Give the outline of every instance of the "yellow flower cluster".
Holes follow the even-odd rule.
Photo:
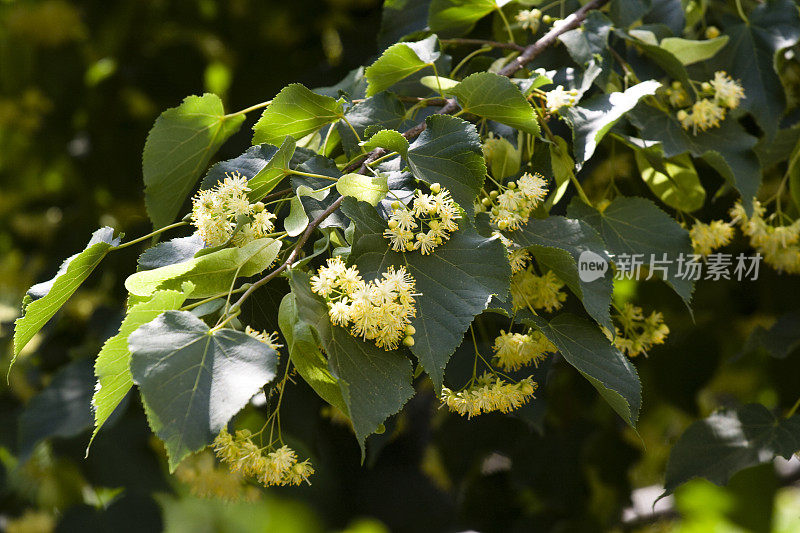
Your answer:
[[[388,221],[388,228],[383,235],[390,240],[391,248],[396,251],[408,251],[419,250],[424,255],[431,253],[434,249],[450,238],[450,233],[458,229],[457,219],[461,218],[459,211],[448,190],[443,188],[437,182],[430,186],[431,194],[425,194],[417,189],[411,209],[398,201],[392,202],[392,212]]]
[[[264,454],[264,450],[252,442],[249,431],[245,430],[237,431],[234,437],[224,429],[214,441],[214,450],[218,458],[229,465],[232,472],[238,472],[245,476],[252,476],[265,486],[276,485],[299,485],[304,481],[310,484],[307,479],[315,472],[309,460],[298,462],[295,452],[286,445]]]
[[[365,283],[355,265],[347,268],[339,256],[328,260],[327,265],[320,268],[317,275],[311,278],[311,290],[326,299],[332,323],[343,327],[351,326],[351,335],[365,339],[374,340],[376,345],[386,350],[396,349],[401,341],[407,346],[413,346],[415,329],[409,322],[416,314],[414,295],[415,281],[411,275],[407,273],[404,267],[399,267],[396,271],[392,265],[382,274],[382,278]]]
[[[748,218],[741,203],[737,203],[731,210],[732,223],[739,225],[743,233],[749,237],[750,243],[764,258],[765,262],[780,272],[786,272],[792,274],[800,274],[800,218],[789,225],[776,226],[769,223],[764,219],[765,209],[758,201],[753,199],[753,216]]]
[[[542,175],[526,173],[517,180],[509,182],[506,186],[500,186],[500,190],[492,190],[482,198],[480,202],[475,204],[475,212],[489,211],[490,223],[494,228],[503,231],[513,231],[518,229],[527,222],[531,213],[547,195],[547,183]]]
[[[715,220],[707,224],[699,222],[695,223],[690,230],[689,233],[695,253],[704,256],[711,254],[713,250],[729,244],[735,231],[731,225],[721,220]]]
[[[450,410],[468,418],[484,413],[499,411],[503,413],[508,413],[527,403],[533,396],[538,384],[529,377],[515,383],[509,383],[487,372],[480,377],[470,386],[456,393],[447,387],[442,388],[442,401]]]
[[[533,266],[529,265],[526,269],[514,274],[511,279],[510,287],[514,310],[528,308],[535,309],[544,309],[547,313],[561,308],[567,296],[562,290],[564,283],[550,270],[540,277],[533,272]]]
[[[498,231],[494,231],[493,235],[498,237],[505,246],[507,251],[507,254],[512,274],[522,271],[525,267],[532,259],[530,254],[525,248],[518,248],[516,244],[511,240]]]
[[[250,189],[246,178],[238,172],[226,173],[225,179],[214,188],[199,191],[193,199],[191,219],[199,235],[208,246],[217,246],[225,244],[233,237],[232,242],[237,246],[242,246],[273,231],[275,215],[267,210],[261,202],[251,204],[247,195]],[[238,221],[248,221],[241,225],[234,236]]]
[[[615,316],[622,328],[615,327],[616,336],[613,340],[614,345],[624,354],[634,357],[642,353],[646,355],[648,350],[654,345],[663,344],[669,332],[669,328],[663,321],[662,313],[653,311],[649,316],[645,317],[641,308],[629,303],[625,303]],[[606,335],[610,338],[610,332],[605,330]]]
[[[550,354],[556,354],[557,348],[539,331],[529,330],[526,334],[506,332],[501,330],[500,334],[495,340],[493,347],[495,353],[494,364],[507,371],[516,371],[523,367],[532,363],[535,367]]]
[[[719,127],[720,123],[725,117],[727,109],[736,109],[744,97],[744,90],[742,86],[731,78],[723,71],[716,71],[714,79],[701,84],[701,95],[707,96],[698,100],[693,104],[690,112],[684,109],[679,110],[676,116],[684,129],[692,129],[696,136],[698,129],[704,131],[710,128]],[[689,99],[685,90],[679,82],[673,82],[672,87],[667,90],[670,103],[675,107],[682,107],[688,104]]]
[[[578,95],[578,91],[574,89],[570,90],[566,90],[560,85],[556,87],[556,88],[545,93],[545,105],[550,113],[554,113],[563,107],[571,107],[576,103]]]
[[[278,335],[276,331],[268,335],[266,332],[261,332],[252,328],[248,325],[245,329],[246,334],[267,345],[274,350],[278,351],[283,345],[277,343]]]
[[[8,520],[5,525],[5,531],[8,533],[49,533],[55,530],[56,524],[56,519],[47,512],[28,509],[23,515],[17,518]]]
[[[516,14],[515,19],[520,25],[522,29],[528,29],[535,34],[539,27],[542,16],[542,12],[536,8],[528,10],[521,10]]]
[[[217,467],[213,454],[207,452],[203,452],[183,461],[175,471],[175,475],[177,479],[188,486],[192,494],[204,498],[216,498],[231,501],[255,501],[260,495],[257,488],[245,485],[243,476],[237,472],[232,472],[227,469]]]

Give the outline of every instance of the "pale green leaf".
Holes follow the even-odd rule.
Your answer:
[[[425,76],[420,79],[420,83],[431,90],[441,93],[441,92],[448,91],[458,85],[461,82],[441,76]]]
[[[448,92],[454,95],[462,109],[466,112],[499,122],[534,135],[538,135],[540,130],[535,112],[518,87],[506,77],[489,72],[479,72],[469,76]]]
[[[661,146],[654,146],[645,149],[635,150],[634,154],[638,169],[644,181],[656,197],[670,207],[686,212],[691,212],[701,208],[705,202],[706,192],[701,183],[689,154],[681,154],[672,158],[664,158]]]
[[[372,96],[389,88],[396,83],[417,72],[428,67],[432,67],[439,56],[437,36],[433,35],[423,40],[413,43],[398,43],[391,46],[371,65],[365,69],[365,74],[368,81],[367,96]]]
[[[370,151],[376,148],[384,148],[390,151],[397,152],[406,157],[409,146],[408,141],[399,131],[385,129],[377,132],[361,144],[365,150]]]
[[[691,40],[675,37],[668,37],[663,39],[660,44],[661,48],[673,54],[683,65],[687,65],[706,60],[712,57],[727,44],[729,38],[726,34],[713,39],[701,40]]]
[[[289,237],[295,237],[301,234],[305,229],[309,222],[308,216],[306,214],[299,194],[291,198],[290,205],[290,211],[284,221],[284,228]]]
[[[496,0],[432,0],[430,4],[428,22],[430,30],[445,36],[456,36],[468,33],[475,24],[479,20],[500,7]]]
[[[238,130],[244,120],[244,115],[225,115],[222,103],[218,96],[208,93],[201,96],[188,96],[180,106],[166,110],[158,117],[148,135],[143,152],[143,173],[145,188],[145,202],[148,214],[155,228],[166,226],[174,221],[187,195],[191,192],[211,158],[225,141]]]
[[[295,83],[287,86],[277,94],[253,128],[253,134],[252,144],[268,143],[278,145],[283,143],[286,136],[290,136],[297,140],[316,131],[322,127],[341,119],[344,113],[342,103],[328,96],[316,94],[301,84]]]
[[[389,191],[387,179],[385,175],[370,175],[370,176],[354,173],[350,173],[342,176],[336,183],[336,189],[342,195],[349,196],[368,203],[375,206],[386,197]]]

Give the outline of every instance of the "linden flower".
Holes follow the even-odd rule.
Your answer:
[[[512,276],[510,286],[514,309],[529,308],[533,310],[544,309],[547,313],[561,308],[567,297],[566,293],[561,290],[565,284],[550,270],[540,277],[534,273],[532,265],[526,269],[517,273]]]
[[[753,213],[751,217],[747,216],[741,203],[737,203],[730,211],[732,224],[738,224],[743,232],[749,239],[751,246],[764,257],[764,261],[779,272],[786,272],[792,274],[800,274],[800,219],[789,225],[775,226],[769,223],[764,219],[765,209],[758,201],[753,199]]]
[[[224,428],[213,443],[215,453],[221,461],[229,464],[232,471],[256,478],[261,483],[265,486],[276,485],[298,485],[303,481],[308,482],[308,478],[315,472],[307,459],[298,465],[296,453],[292,449],[285,445],[275,450],[269,451],[264,455],[263,450],[252,442],[249,432],[245,430],[237,431],[235,437],[230,435]]]
[[[516,383],[509,383],[489,373],[484,373],[481,377],[477,378],[472,385],[456,393],[447,387],[442,388],[441,400],[450,410],[468,418],[484,413],[499,411],[506,414],[525,404],[532,398],[537,385],[530,376]]]
[[[495,354],[495,363],[501,368],[507,371],[515,371],[531,363],[538,368],[538,364],[547,357],[548,353],[554,354],[558,349],[539,331],[530,331],[526,334],[512,333],[501,330],[500,334],[495,340],[493,347]]]
[[[646,355],[648,350],[654,345],[663,344],[670,330],[667,325],[663,323],[663,315],[659,312],[653,312],[645,318],[641,308],[627,302],[614,316],[623,328],[615,328],[615,336],[613,340],[614,345],[624,354],[633,357],[643,353]],[[611,336],[609,330],[603,330],[610,340]]]
[[[276,331],[270,334],[256,330],[252,328],[249,325],[245,327],[244,332],[248,335],[263,343],[267,345],[271,348],[276,351],[284,345],[277,343],[278,335]]]
[[[255,488],[246,486],[241,475],[216,466],[213,454],[205,452],[193,456],[182,462],[175,471],[175,475],[178,480],[188,486],[192,494],[204,498],[215,498],[230,501],[237,501],[244,500],[251,501],[257,499],[259,495]]]
[[[714,101],[707,99],[701,99],[693,104],[691,115],[684,111],[680,112],[678,117],[684,129],[693,128],[693,133],[696,134],[698,129],[704,131],[713,127],[718,127],[720,123],[725,117],[725,109],[719,105]]]
[[[707,224],[698,222],[693,225],[689,232],[695,253],[704,256],[708,256],[714,250],[726,245],[731,241],[734,231],[732,226],[720,220],[715,220]]]
[[[715,99],[716,103],[729,109],[734,109],[739,106],[740,101],[744,98],[744,90],[742,86],[727,75],[726,71],[717,71],[713,80],[709,82],[715,93]]]
[[[225,179],[214,188],[199,191],[193,199],[191,219],[197,233],[203,240],[207,246],[219,246],[232,241],[235,246],[242,246],[256,239],[264,237],[274,230],[275,215],[264,208],[264,204],[260,202],[251,204],[247,194],[250,190],[247,184],[247,179],[238,172],[226,173]],[[240,216],[249,217],[250,221],[236,228]]]
[[[549,112],[554,113],[563,107],[569,107],[575,104],[577,100],[577,96],[578,92],[575,90],[564,90],[563,86],[559,85],[553,90],[546,92],[546,106]]]
[[[432,253],[434,249],[450,238],[450,233],[458,229],[457,221],[461,216],[448,190],[442,188],[437,182],[431,185],[431,194],[425,194],[418,190],[410,208],[397,201],[392,203],[392,212],[387,222],[388,228],[384,231],[383,236],[389,239],[391,250],[404,252],[418,250],[424,255]]]
[[[669,102],[674,107],[682,107],[689,103],[689,95],[678,80],[672,83],[670,88],[666,90]]]
[[[320,268],[316,276],[311,278],[311,290],[326,299],[330,319],[333,324],[344,327],[350,327],[350,331],[353,336],[374,341],[377,346],[387,350],[396,349],[402,341],[407,346],[413,345],[414,328],[409,323],[416,314],[414,295],[415,282],[412,276],[402,267],[395,269],[392,265],[382,274],[382,278],[368,282],[363,281],[356,267],[347,268],[339,257],[328,259],[328,265]]]
[[[542,15],[541,11],[537,9],[533,9],[529,10],[521,10],[516,14],[515,19],[523,29],[530,29],[534,33],[537,31],[539,26]]]

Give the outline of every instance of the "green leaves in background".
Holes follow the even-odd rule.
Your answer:
[[[14,345],[14,353],[8,372],[21,351],[33,337],[55,314],[78,288],[111,249],[120,243],[113,236],[114,229],[107,227],[103,227],[93,233],[85,249],[81,252],[65,260],[54,277],[49,281],[37,284],[30,288],[23,302],[23,316],[15,320]]]
[[[289,85],[280,91],[265,110],[253,128],[253,134],[252,144],[268,143],[278,145],[282,144],[286,136],[290,136],[296,139],[300,139],[316,131],[322,127],[341,119],[344,113],[343,108],[343,103],[331,97],[316,94],[301,84],[295,83]]]
[[[399,351],[385,351],[371,343],[354,337],[344,328],[332,325],[328,317],[327,304],[311,292],[308,275],[293,268],[289,273],[289,277],[296,304],[297,314],[300,320],[306,323],[327,354],[331,374],[337,378],[340,390],[352,422],[355,434],[364,455],[365,439],[379,428],[386,418],[398,412],[414,392],[411,382],[412,372],[411,362]]]
[[[536,326],[557,348],[566,361],[579,371],[592,384],[615,411],[632,427],[636,428],[641,402],[641,385],[635,368],[626,357],[617,350],[596,326],[589,321],[568,313],[563,313],[548,321],[538,316],[526,315],[524,320]]]
[[[453,88],[446,91],[456,97],[459,104],[464,111],[507,125],[534,135],[539,135],[540,130],[535,112],[517,86],[506,77],[489,72],[481,72],[470,75]]]
[[[532,219],[519,230],[508,235],[517,244],[530,250],[542,266],[553,271],[581,301],[588,314],[601,325],[613,330],[609,310],[613,290],[612,277],[610,270],[603,276],[592,281],[584,281],[580,279],[578,268],[579,260],[582,253],[591,252],[601,259],[610,261],[606,251],[606,246],[597,231],[584,221],[557,216],[551,216],[544,219]]]
[[[486,153],[489,166],[493,177],[497,180],[502,180],[505,178],[515,176],[519,173],[521,164],[521,154],[519,150],[506,139],[502,136],[491,140],[489,153]]]
[[[651,258],[655,261],[667,260],[668,274],[660,276],[669,284],[688,306],[693,292],[694,284],[692,280],[677,276],[678,258],[683,253],[685,257],[694,253],[688,231],[666,213],[649,200],[637,197],[617,197],[601,212],[577,200],[572,202],[568,209],[568,214],[589,224],[600,233],[608,249],[614,256],[615,262],[619,262],[622,254],[639,254],[643,265],[649,265]]]
[[[745,96],[740,106],[752,114],[762,129],[771,137],[777,129],[786,107],[786,99],[781,81],[775,71],[775,56],[778,51],[796,44],[800,38],[800,17],[796,3],[791,0],[772,0],[756,6],[748,15],[748,21],[737,19],[723,28],[730,38],[728,43],[715,58],[714,65],[720,70],[725,70],[735,79],[739,80],[745,91]]]
[[[428,22],[430,30],[446,36],[453,36],[462,35],[470,31],[477,21],[506,4],[510,0],[432,0],[430,5]]]
[[[659,145],[643,149],[637,149],[634,153],[636,164],[643,180],[653,193],[657,197],[665,204],[675,209],[686,212],[690,212],[700,209],[705,202],[706,192],[701,183],[693,162],[688,154],[681,154],[668,159],[663,157],[663,151]]]
[[[746,132],[742,126],[731,116],[722,121],[719,127],[695,135],[683,129],[673,116],[651,106],[641,105],[627,115],[630,121],[638,128],[643,139],[660,143],[665,157],[670,158],[688,152],[695,157],[701,157],[735,188],[745,200],[755,197],[761,182],[761,169],[757,156],[753,150],[758,140]],[[752,208],[752,203],[744,200],[743,204],[748,213]]]
[[[613,72],[610,62],[610,53],[608,47],[608,36],[612,29],[612,22],[599,11],[590,11],[581,27],[564,33],[558,38],[564,44],[569,54],[576,63],[585,68],[591,62],[596,62],[601,71],[597,79],[602,87]]]
[[[403,104],[395,94],[387,92],[382,92],[356,104],[348,110],[346,116],[349,126],[342,121],[337,123],[337,130],[341,138],[343,149],[351,157],[363,152],[355,133],[363,140],[373,133],[381,129],[404,130],[416,124],[406,112]]]
[[[310,326],[299,318],[294,293],[288,293],[283,298],[280,304],[278,318],[279,327],[286,341],[290,359],[299,373],[321,398],[347,415],[348,408],[343,397],[338,378],[331,373],[326,357],[321,351]]]
[[[441,389],[445,365],[461,342],[464,334],[475,317],[484,311],[493,294],[505,300],[510,279],[510,270],[503,245],[495,238],[488,239],[478,235],[468,222],[461,221],[459,230],[451,234],[451,238],[428,256],[417,252],[404,253],[392,251],[382,234],[387,227],[374,208],[364,203],[357,203],[347,199],[343,204],[343,210],[356,224],[356,234],[349,262],[358,266],[359,270],[366,278],[379,276],[389,265],[404,266],[416,280],[417,302],[417,316],[411,321],[416,330],[412,351],[431,378],[437,390]]]
[[[251,242],[240,248],[226,248],[180,263],[135,273],[126,279],[125,286],[130,293],[137,296],[150,296],[158,290],[172,289],[179,290],[184,282],[190,282],[194,284],[193,298],[204,298],[227,293],[235,278],[252,276],[261,272],[270,266],[275,259],[281,247],[281,242],[268,238],[263,238]]]
[[[354,173],[342,175],[336,183],[336,188],[339,193],[344,196],[349,196],[376,206],[385,198],[389,191],[387,179],[385,175],[378,175],[370,176]]]
[[[473,203],[483,185],[486,169],[480,139],[475,126],[461,119],[446,115],[431,115],[426,120],[427,129],[410,145],[407,157],[408,164],[415,177],[429,184],[440,183],[442,187],[449,189],[453,198],[465,211],[470,218],[474,217]]]
[[[398,43],[391,46],[371,65],[365,69],[365,74],[368,81],[367,96],[372,96],[389,88],[403,79],[427,67],[432,67],[440,55],[438,48],[438,38],[433,35],[423,40],[412,43]]]
[[[202,96],[188,96],[179,107],[167,109],[156,120],[147,137],[142,158],[146,209],[155,229],[165,226],[174,221],[187,196],[192,190],[211,158],[225,141],[239,129],[245,118],[244,114],[225,115],[221,100],[214,94],[207,93]]]
[[[661,48],[667,51],[677,58],[683,65],[687,65],[710,59],[726,45],[729,39],[728,35],[723,35],[713,39],[701,40],[691,40],[675,37],[668,37],[663,39],[660,44]]]
[[[126,395],[134,383],[129,369],[130,353],[128,346],[128,336],[139,327],[153,320],[162,313],[169,310],[177,310],[182,306],[189,293],[167,290],[155,292],[150,299],[132,306],[127,312],[117,334],[107,340],[104,344],[95,361],[94,372],[97,379],[97,386],[91,403],[94,409],[95,427],[89,445],[97,435],[102,426]]]
[[[707,418],[691,424],[672,449],[667,465],[664,496],[671,493],[681,484],[695,477],[703,477],[718,485],[724,485],[737,472],[745,468],[768,462],[778,456],[790,459],[794,453],[800,449],[800,413],[786,419],[778,418],[761,404],[748,404],[740,407],[718,411]]]
[[[593,97],[576,106],[565,108],[565,116],[573,131],[573,137],[575,161],[579,167],[592,156],[599,142],[611,128],[624,114],[633,109],[642,97],[654,94],[661,84],[653,79],[633,86],[622,92],[617,92]]]
[[[146,405],[151,428],[165,442],[171,472],[188,455],[209,445],[235,414],[243,408],[254,394],[275,377],[278,355],[272,348],[245,333],[228,329],[212,330],[201,320],[188,312],[167,311],[130,334],[128,343],[131,354],[130,368],[134,381],[139,387]]]
[[[289,172],[289,164],[296,148],[296,143],[292,137],[287,136],[279,148],[269,144],[262,144],[250,147],[241,155],[236,158],[214,164],[206,175],[201,186],[205,189],[214,187],[217,183],[223,181],[226,173],[239,172],[249,180],[248,184],[251,189],[247,196],[254,202],[260,200],[272,190]]]

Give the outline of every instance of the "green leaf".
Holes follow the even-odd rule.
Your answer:
[[[398,43],[391,46],[371,65],[366,68],[365,73],[368,81],[367,96],[372,96],[389,88],[396,83],[417,72],[428,67],[432,67],[434,63],[440,56],[438,49],[438,38],[433,35],[423,40],[412,43]]]
[[[681,484],[695,477],[703,477],[718,485],[725,485],[736,472],[746,468],[772,461],[777,455],[789,460],[800,447],[800,413],[786,419],[778,418],[761,404],[749,404],[740,407],[718,411],[707,418],[691,424],[673,447],[667,464],[664,495],[671,493]]]
[[[661,143],[665,158],[670,158],[686,152],[696,157],[701,157],[738,190],[743,199],[753,198],[757,193],[761,180],[761,170],[758,159],[753,149],[758,139],[747,133],[741,125],[730,117],[723,121],[720,126],[694,135],[684,130],[674,117],[662,111],[646,105],[641,105],[628,114],[629,120],[640,130],[642,139]],[[752,203],[744,200],[743,204],[749,213],[752,209]]]
[[[331,97],[316,94],[301,84],[295,83],[287,86],[277,94],[253,128],[254,133],[252,144],[268,143],[277,145],[283,143],[286,136],[290,136],[297,140],[316,131],[322,127],[341,119],[343,115],[343,104]]]
[[[421,84],[430,89],[439,93],[450,90],[456,86],[461,82],[441,76],[425,76],[420,79]]]
[[[206,447],[261,388],[275,378],[278,354],[266,344],[242,332],[229,329],[212,330],[201,320],[188,312],[167,311],[130,334],[128,342],[131,353],[130,370],[148,408],[148,417],[152,429],[164,442],[168,453],[170,472],[188,455]]]
[[[603,137],[620,118],[634,107],[642,97],[655,94],[656,89],[662,84],[653,80],[649,80],[630,87],[626,91],[596,96],[585,101],[579,106],[570,107],[565,109],[565,115],[572,128],[575,159],[576,163],[580,166],[592,156],[598,144]]]
[[[540,132],[539,125],[534,111],[518,87],[506,77],[489,72],[479,72],[469,76],[456,86],[446,92],[456,96],[458,103],[464,111],[489,119],[538,136]]]
[[[762,348],[772,357],[779,359],[785,359],[796,349],[800,346],[800,312],[794,311],[781,316],[768,328],[758,325],[752,332],[748,338],[742,351],[743,354],[747,354],[757,349]]]
[[[182,306],[188,294],[176,291],[156,291],[149,300],[135,305],[129,308],[117,334],[107,340],[104,344],[95,361],[94,373],[97,378],[97,385],[91,402],[94,409],[95,427],[87,449],[87,455],[92,442],[105,422],[124,398],[134,383],[129,369],[130,353],[128,347],[128,336],[139,327],[153,320],[162,313],[169,310],[177,310]]]
[[[227,293],[235,278],[252,276],[261,272],[270,266],[275,259],[281,247],[281,242],[268,238],[262,238],[251,242],[242,247],[227,248],[191,259],[185,262],[135,273],[126,279],[125,286],[130,293],[137,296],[150,296],[159,290],[179,290],[184,282],[191,282],[195,286],[192,297],[200,299]]]
[[[476,233],[468,221],[461,221],[459,230],[451,234],[451,238],[428,256],[416,252],[404,253],[392,251],[382,234],[387,227],[385,222],[370,205],[345,199],[343,210],[356,224],[356,234],[349,263],[356,264],[365,279],[378,277],[391,265],[397,267],[404,266],[416,281],[416,291],[422,295],[416,298],[418,315],[410,322],[416,329],[414,345],[411,349],[433,381],[437,390],[441,389],[444,369],[450,357],[461,343],[464,334],[475,317],[486,309],[493,294],[504,300],[507,295],[510,278],[510,270],[503,245],[495,238],[485,238]]]
[[[384,49],[392,44],[402,40],[407,36],[413,33],[424,31],[427,27],[428,12],[430,0],[385,0],[383,3],[380,30],[378,37],[380,49]]]
[[[800,143],[799,141],[795,148],[792,152],[789,158],[787,172],[789,176],[789,191],[796,207],[800,211]]]
[[[311,292],[308,275],[293,268],[288,275],[296,303],[298,316],[311,330],[326,353],[332,375],[337,377],[341,393],[352,421],[355,434],[364,455],[364,443],[366,438],[377,430],[388,417],[398,412],[415,391],[411,385],[412,369],[410,361],[398,351],[384,351],[373,344],[354,337],[345,328],[331,325],[325,302]]]
[[[342,195],[349,196],[368,203],[374,206],[378,205],[386,196],[389,192],[387,179],[385,175],[368,176],[355,173],[350,173],[342,176],[336,183],[336,189]]]
[[[384,148],[390,151],[397,152],[406,157],[409,146],[408,140],[398,131],[389,129],[382,129],[374,134],[366,141],[361,144],[365,150],[370,151],[376,148]]]
[[[641,404],[641,385],[635,368],[626,357],[618,351],[593,323],[569,313],[562,313],[548,322],[543,318],[527,314],[523,320],[533,324],[557,347],[564,359],[581,373],[598,391],[608,404],[635,430]]]
[[[739,80],[745,91],[745,96],[740,106],[752,114],[762,129],[771,137],[777,129],[782,115],[786,107],[786,99],[782,84],[774,68],[775,55],[778,51],[796,44],[800,38],[800,18],[796,3],[791,0],[772,0],[757,6],[749,13],[747,21],[737,20],[725,26],[725,33],[731,38],[727,44],[714,59],[712,66],[719,70],[724,70],[735,79]]]
[[[91,273],[111,249],[119,243],[119,239],[113,239],[113,228],[103,227],[93,233],[85,249],[65,260],[54,277],[48,281],[37,284],[30,288],[25,299],[31,301],[23,308],[23,316],[15,320],[14,347],[14,354],[9,367],[9,372],[21,350],[33,337],[55,314]]]
[[[603,276],[590,281],[581,280],[578,269],[581,254],[588,253],[594,254],[599,260],[610,261],[605,249],[605,245],[597,231],[584,221],[557,216],[551,216],[544,219],[532,219],[519,230],[508,235],[515,243],[532,251],[538,263],[555,273],[581,301],[588,314],[601,325],[613,330],[609,310],[613,288],[610,272]]]
[[[570,182],[574,177],[575,166],[574,161],[570,155],[567,142],[561,137],[556,136],[554,143],[549,146],[550,160],[554,179],[556,183],[553,193],[548,196],[545,203],[547,210],[558,202],[564,195],[568,187]]]
[[[190,236],[175,238],[161,243],[144,251],[137,260],[138,270],[148,270],[183,262],[190,260],[206,245],[203,240],[197,233]]]
[[[166,226],[174,221],[186,197],[192,190],[211,158],[225,141],[238,130],[246,115],[225,115],[222,103],[218,96],[207,93],[202,96],[189,96],[177,107],[166,110],[156,120],[148,135],[143,152],[143,173],[145,188],[145,202],[148,214],[155,228]]]
[[[491,148],[487,156],[487,158],[492,175],[498,181],[508,177],[515,176],[519,173],[521,164],[521,152],[504,137],[498,137],[490,141]]]
[[[726,34],[713,39],[701,40],[691,40],[674,37],[668,37],[663,39],[660,44],[661,48],[669,52],[677,58],[683,65],[687,65],[706,60],[711,58],[725,46],[730,38]]]
[[[284,296],[280,304],[278,318],[279,326],[286,341],[290,359],[299,373],[321,398],[347,415],[348,408],[342,395],[339,380],[330,371],[327,360],[320,350],[309,324],[299,319],[295,297],[291,292]]]
[[[576,63],[583,67],[593,61],[602,69],[598,81],[601,87],[605,86],[609,76],[613,71],[610,65],[610,53],[608,49],[608,37],[612,27],[612,22],[604,15],[598,11],[592,10],[588,14],[581,27],[568,31],[559,36],[559,40],[563,42],[569,54]]]
[[[72,437],[80,434],[92,423],[90,400],[93,389],[93,384],[90,361],[82,357],[57,370],[48,386],[31,398],[19,416],[19,426],[20,460],[26,460],[33,452],[37,444],[48,437]],[[13,433],[13,429],[6,427],[5,431]]]
[[[660,261],[665,255],[669,262],[665,282],[672,287],[688,306],[691,300],[694,284],[692,280],[677,276],[678,258],[682,253],[686,256],[694,254],[688,232],[670,216],[649,200],[637,197],[617,197],[601,212],[578,201],[573,201],[568,208],[569,215],[587,222],[599,232],[616,262],[624,254],[641,254],[643,264],[649,265],[651,260]]]
[[[309,221],[299,195],[291,198],[290,205],[290,212],[284,220],[284,227],[289,237],[295,237],[301,234],[308,225]]]
[[[430,30],[445,36],[456,36],[468,33],[477,21],[509,2],[492,0],[432,0],[430,5],[428,22]]]
[[[691,159],[688,154],[682,154],[668,159],[663,157],[663,151],[659,145],[643,149],[637,149],[634,153],[637,166],[643,180],[653,193],[657,197],[665,204],[680,211],[691,212],[701,208],[705,202],[706,192],[701,183]]]
[[[449,189],[454,199],[466,212],[470,219],[474,217],[473,203],[483,185],[486,169],[479,136],[474,125],[458,118],[447,115],[434,115],[426,118],[426,129],[411,145],[408,152],[407,160],[410,168],[415,177],[429,184],[440,183],[442,187]]]
[[[650,32],[631,30],[626,34],[622,32],[617,32],[618,35],[637,46],[643,53],[659,67],[671,78],[680,81],[684,88],[691,94],[690,86],[692,88],[691,80],[685,67],[681,61],[670,52],[659,46],[656,36]]]

